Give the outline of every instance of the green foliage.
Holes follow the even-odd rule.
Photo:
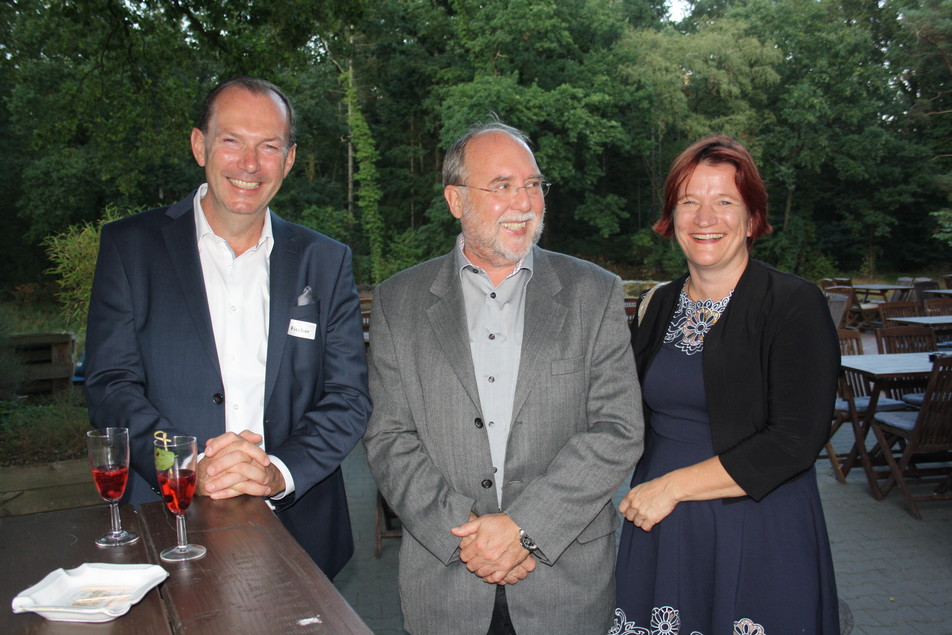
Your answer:
[[[0,401],[0,466],[19,465],[84,458],[86,455],[85,432],[90,429],[87,410],[79,390],[72,390],[44,399],[29,401]]]
[[[686,271],[686,262],[682,251],[673,239],[665,239],[656,234],[653,230],[643,229],[635,234],[632,238],[632,251],[637,260],[645,263],[642,277],[653,279],[671,279],[680,275]]]
[[[816,247],[816,228],[813,223],[798,215],[793,218],[788,226],[764,237],[756,243],[752,252],[752,256],[769,263],[784,271],[794,273],[810,280],[817,280],[824,277],[832,277],[839,271],[833,262]]]
[[[0,155],[8,186],[0,212],[0,285],[36,280],[44,267],[42,240],[70,226],[93,222],[108,203],[120,209],[168,204],[185,196],[202,179],[188,149],[188,135],[202,97],[215,82],[240,73],[266,76],[288,92],[298,116],[297,163],[272,204],[277,213],[323,231],[353,246],[359,282],[377,282],[398,267],[448,248],[458,228],[442,203],[439,173],[445,147],[470,124],[494,112],[532,137],[540,168],[555,185],[548,199],[544,246],[609,263],[621,270],[677,270],[677,250],[644,233],[658,214],[662,184],[673,157],[698,137],[714,132],[733,134],[750,146],[770,190],[771,218],[779,233],[761,246],[766,255],[805,271],[814,262],[844,270],[926,268],[930,260],[952,260],[950,241],[933,240],[936,210],[950,208],[943,177],[952,174],[952,91],[948,91],[952,6],[947,0],[695,0],[686,19],[671,24],[663,0],[506,0],[423,2],[416,0],[213,0],[149,0],[119,3],[110,0],[21,0],[0,5]]]
[[[941,209],[931,213],[938,223],[939,228],[934,236],[952,246],[952,209]]]
[[[369,243],[371,279],[374,285],[382,281],[384,249],[384,226],[379,213],[378,204],[382,194],[378,182],[379,178],[376,164],[379,158],[374,139],[361,108],[351,72],[345,72],[341,78],[346,90],[346,99],[348,111],[348,120],[357,168],[354,178],[357,189],[357,205],[360,211],[360,220]]]
[[[106,207],[99,221],[70,226],[66,231],[48,237],[44,242],[53,265],[47,272],[55,277],[59,288],[58,295],[67,319],[84,321],[88,312],[90,296],[98,254],[100,233],[104,224],[140,210],[121,210],[112,205]]]

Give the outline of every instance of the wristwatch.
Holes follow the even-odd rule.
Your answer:
[[[520,545],[531,553],[535,552],[539,549],[538,545],[528,536],[524,530],[520,528]]]

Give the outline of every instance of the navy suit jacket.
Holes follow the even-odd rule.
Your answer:
[[[134,504],[158,499],[152,448],[154,431],[197,436],[199,452],[207,440],[225,432],[224,392],[197,245],[192,193],[180,202],[115,221],[103,227],[87,327],[87,397],[91,420],[96,427],[129,427],[133,472],[126,500]],[[266,451],[284,461],[294,479],[295,493],[274,502],[279,518],[330,578],[351,558],[353,544],[340,464],[363,434],[371,409],[367,386],[367,372],[358,298],[352,273],[350,248],[318,233],[285,221],[271,213],[274,244],[270,257],[270,308],[265,390],[264,430]],[[314,340],[291,336],[287,333],[291,319],[316,324]],[[298,306],[298,298],[309,285],[314,301]]]

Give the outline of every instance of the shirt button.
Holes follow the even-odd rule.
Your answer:
[[[493,299],[497,298],[496,297],[496,293],[495,292],[491,292],[493,293],[490,293],[490,297]]]
[[[233,404],[232,408],[236,411],[239,410],[240,407],[239,404]]]
[[[493,376],[490,376],[488,379],[488,380],[490,383],[494,383],[495,379]]]
[[[472,270],[474,274],[479,274],[480,272],[478,268],[473,268],[473,270]]]
[[[496,338],[495,334],[489,334],[488,339],[493,340]]]
[[[497,473],[497,467],[494,466],[492,471],[493,471],[494,474]]]
[[[230,311],[233,312],[233,313],[238,311],[238,307],[233,305],[230,307]]]
[[[481,418],[477,417],[474,421],[475,426],[480,429],[483,428],[483,421]]]
[[[490,488],[493,486],[493,482],[489,479],[485,479],[481,482],[481,486],[486,489]]]
[[[223,395],[220,393],[216,393],[212,395],[212,400],[214,404],[219,405],[223,403]]]

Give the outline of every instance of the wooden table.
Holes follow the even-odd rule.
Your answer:
[[[935,331],[937,342],[947,342],[950,338],[950,331],[952,331],[952,315],[944,315],[942,316],[899,317],[889,318],[893,321],[904,324],[918,326],[929,326]]]
[[[209,553],[202,559],[180,563],[161,562],[157,553],[176,543],[174,518],[160,501],[141,506],[138,516],[129,508],[123,510],[123,525],[136,531],[144,538],[137,545],[115,549],[98,549],[92,541],[108,528],[108,508],[100,507],[0,519],[0,568],[3,572],[2,588],[8,608],[14,596],[58,567],[71,568],[88,561],[158,563],[169,572],[169,577],[126,615],[101,625],[48,622],[35,614],[13,614],[8,610],[0,624],[0,632],[73,633],[84,632],[135,633],[300,633],[373,635],[369,629],[261,499],[246,496],[220,501],[196,496],[186,518],[189,541],[204,545]]]
[[[883,495],[877,483],[877,477],[870,454],[866,447],[866,440],[876,408],[879,397],[882,392],[895,388],[925,386],[932,369],[932,364],[929,360],[929,353],[905,353],[903,354],[863,355],[841,356],[841,369],[861,374],[871,382],[870,402],[862,422],[853,421],[855,443],[844,464],[844,472],[848,471],[858,458],[861,462],[873,495],[878,500],[882,499]]]
[[[910,291],[915,288],[907,285],[889,284],[865,284],[861,285],[853,285],[854,292],[857,292],[857,301],[862,302],[870,301],[869,295],[879,296],[879,301],[888,301],[887,292],[900,290],[903,291]]]
[[[186,516],[188,541],[206,546],[209,553],[202,559],[180,563],[162,563],[157,553],[176,542],[174,518],[160,501],[139,506],[143,522],[147,529],[152,557],[171,573],[161,590],[169,608],[169,619],[175,633],[277,633],[304,632],[340,635],[372,635],[372,631],[365,625],[332,584],[289,533],[262,499],[247,496],[219,501],[197,496]]]
[[[948,328],[952,328],[952,315],[946,315],[942,316],[929,316],[907,317],[890,317],[889,320],[905,324],[919,326],[929,326],[937,329]]]
[[[86,562],[121,564],[148,564],[153,563],[139,518],[131,506],[121,507],[122,527],[134,531],[143,537],[135,544],[121,547],[99,548],[93,541],[106,532],[110,525],[108,506],[104,503],[100,506],[0,518],[0,633],[42,633],[57,634],[102,633],[139,635],[172,633],[159,591],[154,588],[124,616],[109,622],[93,624],[48,621],[35,613],[14,614],[10,608],[13,598],[22,591],[40,581],[49,573],[59,568],[72,569]]]

